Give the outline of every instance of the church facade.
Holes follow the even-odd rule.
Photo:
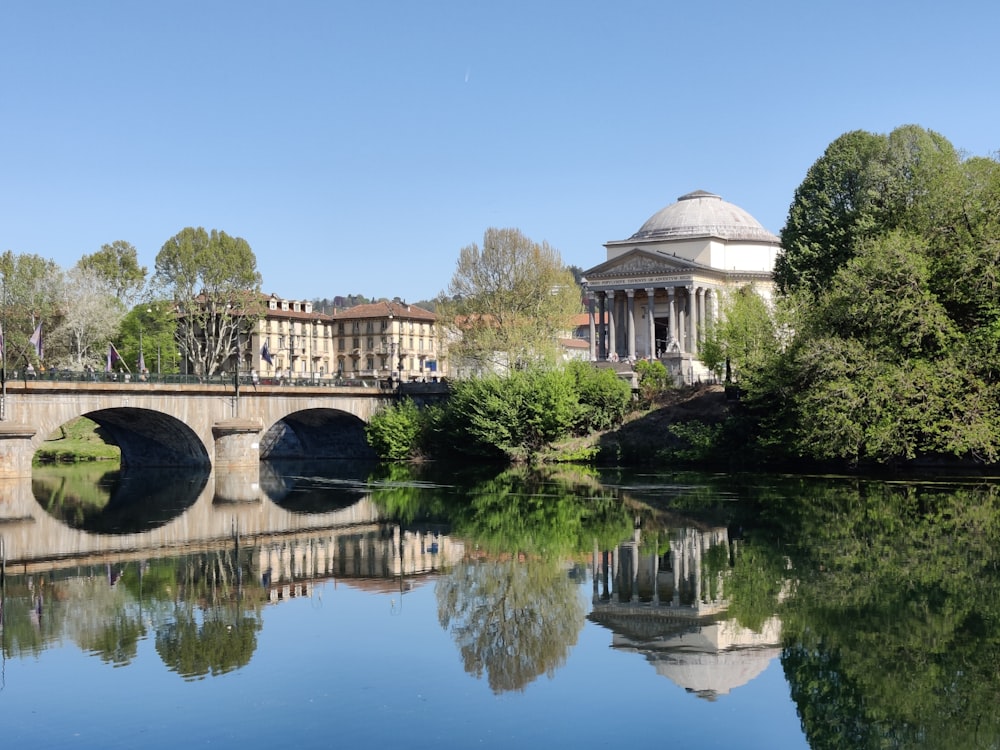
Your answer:
[[[727,291],[751,284],[767,300],[773,291],[773,269],[781,242],[746,211],[710,192],[698,191],[686,194],[651,217],[629,239],[606,242],[607,260],[583,273],[590,307],[591,355],[592,361],[629,362],[649,357],[663,360],[678,381],[690,382],[703,376],[698,354],[700,341],[719,314],[720,303]]]

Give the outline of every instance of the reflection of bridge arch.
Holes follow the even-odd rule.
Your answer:
[[[158,551],[181,549],[194,545],[227,542],[237,533],[247,539],[262,535],[281,535],[335,527],[374,528],[382,516],[367,495],[350,506],[337,508],[326,513],[293,513],[258,494],[255,502],[232,503],[219,501],[218,493],[225,490],[230,478],[214,472],[203,480],[194,502],[187,502],[187,508],[167,522],[153,528],[129,533],[94,533],[74,528],[50,515],[38,504],[33,493],[31,479],[0,480],[0,537],[9,572],[15,569],[10,566],[88,555],[112,555],[128,553],[138,557],[150,556]]]
[[[368,454],[363,427],[375,412],[393,401],[394,394],[371,388],[294,387],[286,388],[263,386],[236,396],[231,388],[221,385],[188,385],[140,383],[119,384],[39,381],[8,383],[0,432],[0,477],[30,476],[32,456],[44,440],[61,425],[86,414],[107,429],[122,448],[124,465],[146,466],[207,467],[256,466],[262,455],[304,458],[357,458]]]

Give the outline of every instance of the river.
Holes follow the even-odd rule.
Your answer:
[[[274,464],[261,468],[258,494],[235,502],[217,490],[225,478],[107,472],[99,467],[36,468],[30,509],[0,505],[0,548],[3,552],[1,712],[4,745],[22,748],[326,747],[399,745],[413,748],[662,746],[713,748],[997,748],[1000,744],[996,699],[1000,689],[1000,486],[988,480],[889,481],[857,478],[644,473],[563,468],[497,470],[450,466]]]

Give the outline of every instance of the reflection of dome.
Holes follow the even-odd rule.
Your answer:
[[[780,621],[773,617],[764,623],[760,631],[753,631],[741,626],[734,619],[702,625],[683,633],[672,634],[650,642],[638,643],[616,634],[613,645],[617,648],[630,648],[644,654],[659,674],[668,678],[680,687],[701,697],[711,700],[749,682],[762,673],[773,659],[780,655]]]
[[[780,648],[752,648],[718,652],[689,652],[679,651],[647,656],[654,665],[658,674],[667,677],[680,687],[701,697],[711,700],[749,682],[765,671],[771,660],[780,655]]]
[[[662,209],[647,220],[630,239],[635,240],[673,240],[706,237],[715,237],[726,240],[747,241],[780,242],[779,238],[769,232],[746,211],[714,194],[699,190],[682,196],[674,203]]]

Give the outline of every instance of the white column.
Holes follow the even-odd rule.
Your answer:
[[[687,310],[688,314],[687,321],[687,329],[688,343],[687,350],[692,354],[697,354],[697,322],[695,290],[693,285],[687,285],[686,288],[688,297],[687,302]]]
[[[626,291],[627,319],[627,346],[628,356],[630,360],[634,360],[636,355],[635,317],[635,291],[631,289]]]
[[[675,342],[679,344],[678,327],[677,304],[675,289],[673,286],[667,288],[669,320],[669,335],[667,343],[668,348]]]
[[[613,290],[606,293],[609,299],[608,342],[608,359],[617,359],[617,295],[616,291]]]
[[[588,292],[587,298],[589,333],[589,359],[594,362],[597,358],[596,339],[597,327],[595,321],[595,313],[594,309],[595,303],[593,292]]]
[[[655,290],[651,288],[646,288],[645,290],[647,297],[647,325],[648,349],[647,354],[652,360],[656,355],[655,326],[655,305],[654,301],[655,295]]]

